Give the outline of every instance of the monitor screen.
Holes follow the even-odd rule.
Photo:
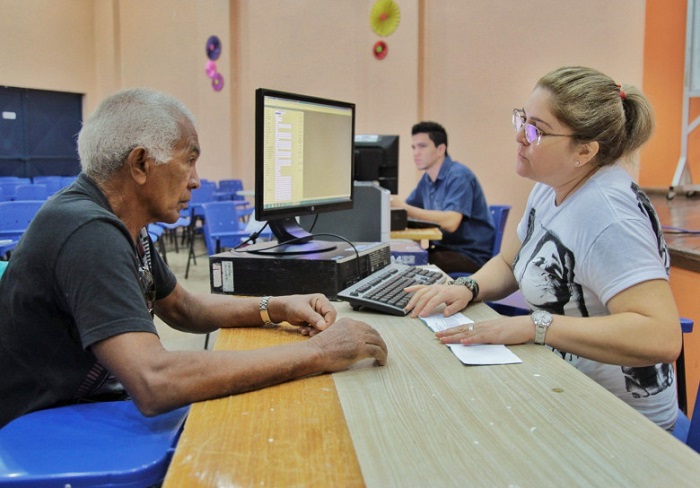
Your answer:
[[[354,180],[359,181],[375,181],[382,187],[387,189],[393,194],[398,194],[399,158],[399,135],[357,134],[354,139],[355,151],[355,161]]]
[[[256,220],[267,221],[279,244],[288,243],[274,248],[267,247],[266,252],[278,254],[316,252],[335,248],[334,244],[317,241],[297,223],[297,216],[353,208],[353,176],[355,104],[261,88],[256,92],[255,197]]]

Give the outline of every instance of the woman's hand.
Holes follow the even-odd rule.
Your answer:
[[[437,285],[418,285],[407,287],[405,291],[414,293],[406,307],[410,312],[411,317],[426,316],[430,315],[434,309],[442,304],[446,305],[443,312],[444,316],[449,316],[464,309],[473,298],[472,292],[464,286],[459,285],[455,285],[435,284]]]
[[[462,325],[437,332],[436,336],[443,344],[520,344],[528,342],[534,339],[534,325],[530,316],[518,316],[514,317],[502,317],[492,320]]]

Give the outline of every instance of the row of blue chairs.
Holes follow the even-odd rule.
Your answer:
[[[235,247],[248,238],[253,233],[246,228],[254,213],[254,209],[246,199],[239,192],[244,189],[241,179],[223,179],[217,182],[204,179],[200,179],[200,188],[192,191],[191,199],[189,204],[190,218],[189,226],[187,230],[188,250],[188,256],[184,278],[188,278],[191,263],[196,265],[196,255],[194,251],[194,242],[197,235],[203,235],[207,249],[208,256],[214,254],[225,248]],[[205,211],[205,206],[209,206],[209,213],[216,212],[216,217],[211,216],[208,220]],[[218,206],[212,205],[218,203],[223,204]]]
[[[45,202],[41,200],[16,200],[0,202],[0,258],[7,259],[8,255],[15,247],[41,206]]]
[[[32,178],[28,178],[8,176],[0,176],[0,201],[25,200],[45,200],[62,188],[69,185],[75,180],[76,176],[36,176]]]

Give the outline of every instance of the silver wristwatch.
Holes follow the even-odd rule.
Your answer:
[[[473,296],[471,301],[476,301],[480,291],[478,283],[473,279],[469,277],[459,277],[450,284],[459,285],[463,285],[472,292]]]
[[[535,327],[535,336],[534,341],[536,344],[545,345],[545,338],[547,331],[551,324],[553,319],[552,314],[546,311],[542,310],[538,310],[533,312],[531,316]]]
[[[260,298],[259,307],[260,316],[265,326],[274,325],[270,317],[268,309],[268,302],[273,297],[269,296],[265,296]]]

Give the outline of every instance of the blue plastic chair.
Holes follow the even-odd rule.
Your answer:
[[[183,229],[183,243],[187,241],[191,218],[191,214],[190,209],[183,209],[180,213],[180,217],[175,223],[157,222],[156,224],[164,229],[168,237],[170,237],[175,247],[175,253],[179,252],[177,229]]]
[[[238,214],[237,207],[233,201],[220,201],[207,203],[202,205],[204,215],[203,232],[209,256],[218,253],[224,248],[232,248],[237,246],[247,239],[251,235],[246,229],[246,225],[242,223]]]
[[[200,188],[196,189],[191,192],[191,199],[189,203],[190,215],[190,224],[187,232],[188,242],[188,256],[185,273],[185,279],[187,279],[189,274],[190,262],[196,263],[196,256],[194,250],[194,240],[197,233],[202,229],[197,227],[197,223],[203,223],[204,217],[202,204],[218,201],[214,194],[216,191],[216,185],[208,180],[200,179]]]
[[[62,179],[62,176],[49,176],[44,175],[40,176],[33,176],[32,180],[34,184],[41,184],[46,185],[49,197],[54,194],[64,186]]]
[[[28,201],[22,200],[10,201],[0,202],[0,239],[7,239],[18,240],[26,230],[34,217],[44,202],[32,200]]]
[[[166,229],[163,227],[156,224],[149,224],[147,227],[148,232],[152,242],[155,244],[158,251],[166,264],[167,264],[167,251],[165,245],[164,239],[162,238],[165,233]]]
[[[15,181],[0,181],[0,190],[2,190],[3,200],[8,201],[14,200],[16,195],[16,187],[26,183]]]
[[[692,416],[692,420],[689,420],[687,416],[683,411],[679,409],[677,422],[673,434],[676,438],[685,443],[697,452],[700,453],[700,384],[699,382],[695,404]]]
[[[15,200],[46,200],[50,195],[47,186],[44,184],[35,183],[37,184],[31,183],[33,184],[28,184],[18,185],[15,189]]]
[[[496,256],[500,251],[501,246],[509,212],[512,206],[507,205],[491,205],[489,208],[495,228],[495,236],[492,251],[492,256]],[[455,279],[459,277],[468,276],[472,273],[462,272],[451,272],[447,274],[452,278]]]
[[[164,478],[189,409],[185,407],[154,417],[145,417],[137,409],[132,401],[116,401],[65,406],[30,413],[12,421],[0,430],[0,486],[7,487],[115,487],[144,488],[161,482]]]
[[[61,183],[62,187],[66,187],[70,185],[76,180],[78,176],[74,175],[75,176],[62,176],[61,179]]]
[[[684,342],[684,334],[690,333],[693,331],[694,321],[689,318],[681,317],[680,322],[682,333],[682,339],[681,350],[676,362],[676,371],[677,393],[679,408],[684,414],[688,414],[687,405],[686,380],[685,367]]]
[[[495,236],[493,248],[493,256],[497,255],[500,251],[508,216],[511,206],[507,205],[491,205],[489,207],[495,228]]]
[[[19,240],[13,239],[8,239],[0,237],[0,258],[8,259],[9,254],[17,245]]]
[[[241,195],[237,192],[244,190],[243,181],[240,179],[221,179],[218,184],[218,195],[223,196],[219,199],[228,199],[232,200],[236,203],[241,220],[246,221],[254,211],[254,208],[249,207],[249,202]]]

